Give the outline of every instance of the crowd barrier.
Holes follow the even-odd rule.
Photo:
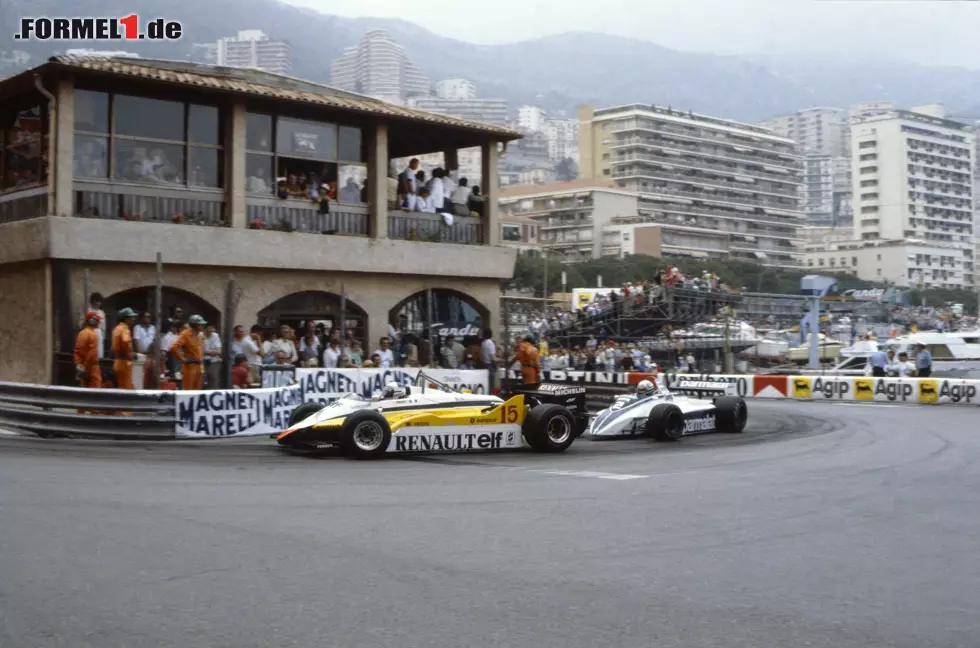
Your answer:
[[[420,369],[309,369],[295,369],[292,384],[258,389],[174,392],[152,391],[100,390],[0,382],[0,427],[25,429],[43,436],[81,436],[154,439],[219,438],[276,434],[287,426],[292,409],[303,402],[329,403],[351,392],[370,397],[391,381],[407,386],[414,382]],[[875,378],[871,377],[661,374],[658,378],[669,388],[682,381],[731,383],[744,398],[980,405],[980,380],[932,378]],[[587,387],[587,403],[594,412],[651,375],[642,373],[566,371],[549,371],[542,376],[545,382],[581,384]],[[428,375],[457,389],[480,393],[489,393],[489,373],[482,370],[425,369]],[[505,388],[519,377],[514,372],[500,372],[498,380]],[[287,372],[277,372],[277,382]]]

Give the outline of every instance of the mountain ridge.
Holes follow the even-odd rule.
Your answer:
[[[289,41],[293,50],[293,76],[322,83],[330,83],[330,62],[370,29],[385,29],[402,45],[410,58],[432,81],[457,76],[471,80],[480,96],[507,99],[511,113],[522,104],[535,104],[553,113],[574,116],[578,105],[585,103],[601,106],[648,102],[751,123],[818,104],[845,108],[860,101],[889,100],[903,106],[944,102],[955,114],[974,109],[980,97],[980,71],[946,66],[939,68],[906,62],[871,59],[855,61],[834,54],[819,58],[757,55],[748,57],[678,51],[644,40],[585,31],[551,35],[532,40],[494,45],[473,44],[433,33],[408,20],[387,18],[344,18],[271,0],[212,0],[208,3],[174,0],[163,10],[146,0],[4,0],[0,5],[0,24],[15,25],[21,16],[86,16],[142,14],[181,20],[186,37],[176,43],[75,43],[68,46],[128,50],[147,57],[186,59],[193,43],[211,42],[244,29],[263,29],[271,38]],[[51,43],[11,41],[7,48],[24,50],[41,60],[66,47]]]

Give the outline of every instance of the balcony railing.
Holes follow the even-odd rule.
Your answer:
[[[320,213],[319,205],[309,201],[296,199],[260,198],[250,196],[245,199],[248,228],[289,231],[309,233],[357,236],[367,236],[369,232],[368,205],[331,202],[328,213]]]
[[[673,172],[659,169],[647,170],[641,166],[632,166],[612,172],[612,178],[644,177],[667,180],[671,180],[695,185],[713,187],[725,190],[738,191],[753,194],[763,194],[795,198],[798,196],[796,188],[787,190],[777,189],[769,185],[758,183],[740,183],[735,181],[713,180],[702,175],[691,175]],[[670,164],[665,160],[663,164]]]
[[[726,151],[719,151],[711,150],[706,146],[677,141],[649,138],[640,138],[626,138],[613,142],[609,147],[613,149],[621,149],[639,146],[643,147],[674,150],[693,153],[700,156],[735,160],[767,166],[779,167],[799,173],[801,165],[789,161],[771,158],[760,155],[749,155]]]
[[[728,165],[709,162],[703,159],[696,158],[692,160],[682,157],[665,155],[661,156],[638,154],[623,154],[612,160],[612,165],[619,165],[634,161],[667,164],[673,167],[682,167],[694,169],[709,169],[724,172],[732,175],[748,177],[756,179],[795,185],[801,185],[799,176],[774,173],[767,175],[761,175],[759,171],[741,169],[733,165]]]
[[[388,236],[392,239],[412,240],[475,245],[482,245],[484,240],[483,231],[483,219],[476,217],[468,217],[452,216],[452,225],[447,225],[444,217],[440,214],[398,211],[392,211],[388,218]]]
[[[121,185],[106,183],[91,183],[75,182],[74,187],[74,215],[80,217],[148,222],[187,224],[221,227],[226,225],[224,195],[219,191],[209,191]]]
[[[30,219],[45,216],[48,208],[48,188],[47,185],[8,193],[0,196],[0,224]]]

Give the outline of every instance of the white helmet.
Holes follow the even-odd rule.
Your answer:
[[[401,386],[397,381],[392,381],[387,383],[383,391],[382,396],[383,399],[398,399],[406,397],[407,393],[403,386]]]
[[[642,380],[637,386],[636,391],[638,395],[648,395],[654,393],[656,390],[655,384],[650,380]]]

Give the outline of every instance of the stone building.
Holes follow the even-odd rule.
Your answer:
[[[506,129],[393,105],[335,89],[254,70],[219,68],[189,63],[58,56],[39,66],[0,82],[0,298],[6,316],[0,319],[0,379],[40,383],[71,382],[71,352],[79,320],[86,307],[86,289],[103,293],[110,328],[117,308],[149,309],[153,305],[157,253],[163,257],[163,310],[179,307],[219,322],[223,315],[225,287],[231,274],[237,285],[234,324],[271,326],[311,319],[338,323],[343,291],[346,319],[372,350],[400,311],[408,314],[415,329],[477,323],[498,328],[500,281],[512,276],[516,250],[501,246],[496,185],[486,186],[487,208],[484,218],[408,213],[390,207],[387,198],[390,159],[441,151],[450,168],[460,148],[481,147],[484,178],[496,178],[499,149],[520,136]],[[276,179],[296,177],[330,185],[338,192],[325,214],[322,205],[302,196],[279,197]],[[420,307],[423,295],[434,295],[434,309]]]

